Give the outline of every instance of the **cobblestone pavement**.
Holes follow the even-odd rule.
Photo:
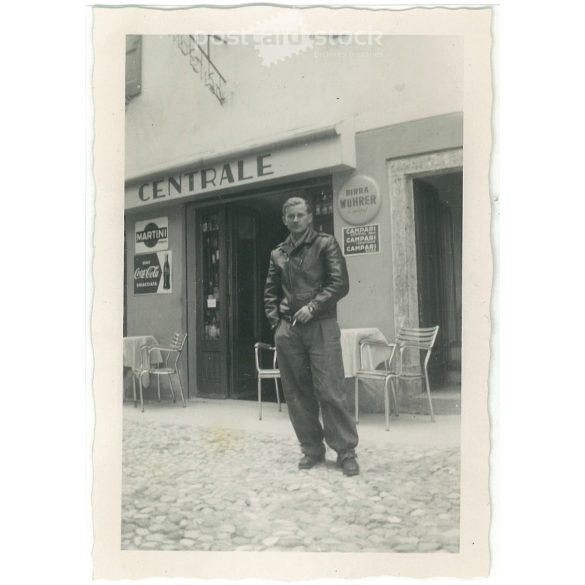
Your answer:
[[[459,552],[459,449],[455,447],[389,446],[362,445],[358,450],[361,475],[346,478],[335,465],[335,453],[328,450],[326,463],[305,471],[298,471],[299,449],[296,440],[268,434],[258,434],[220,427],[191,427],[152,422],[147,425],[125,419],[123,446],[122,525],[122,550],[282,551],[383,552]]]

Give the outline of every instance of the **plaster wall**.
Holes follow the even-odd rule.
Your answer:
[[[463,115],[459,113],[409,122],[356,134],[357,174],[368,175],[377,182],[382,200],[381,208],[377,216],[368,223],[380,223],[380,253],[346,257],[351,283],[350,295],[339,305],[339,319],[341,328],[378,327],[389,340],[395,336],[394,299],[391,223],[392,210],[389,191],[387,161],[423,153],[440,151],[461,147],[463,143]],[[343,173],[334,176],[333,188],[336,195],[342,185],[353,174]],[[341,242],[343,226],[348,225],[338,213],[335,217],[336,238]]]
[[[126,236],[128,240],[127,263],[127,336],[152,335],[163,345],[168,342],[174,331],[187,332],[186,318],[187,296],[185,258],[185,224],[184,209],[181,205],[170,208],[127,215],[125,219]],[[169,222],[169,244],[168,249],[172,251],[172,292],[168,294],[134,294],[134,290],[135,222],[167,215]],[[188,367],[187,363],[188,345],[186,345],[179,363],[184,392],[186,395]],[[163,385],[167,388],[166,377],[162,377]]]
[[[194,72],[172,36],[143,36],[142,63],[142,92],[128,104],[126,114],[126,175],[132,176],[165,166],[171,167],[177,161],[229,150],[300,129],[318,127],[350,119],[360,131],[462,110],[463,46],[460,38],[441,36],[383,36],[380,45],[367,46],[331,44],[311,47],[269,66],[263,62],[257,47],[252,43],[235,45],[211,45],[212,61],[227,80],[227,98],[222,106]]]

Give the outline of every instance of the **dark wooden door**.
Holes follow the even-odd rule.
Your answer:
[[[254,343],[260,340],[260,334],[262,303],[262,289],[259,272],[258,241],[259,217],[255,210],[239,206],[229,206],[229,232],[230,236],[229,253],[229,309],[230,325],[229,329],[231,366],[231,376],[230,395],[235,398],[253,398],[256,393],[256,377],[254,361]]]
[[[227,274],[227,227],[225,207],[211,207],[198,210],[196,217],[196,260],[197,346],[197,382],[198,394],[202,396],[227,397],[229,380],[228,329],[228,304],[229,300]]]
[[[447,282],[449,273],[449,259],[452,254],[452,250],[447,249],[449,239],[446,235],[450,228],[450,215],[448,209],[439,199],[437,189],[422,180],[414,180],[414,187],[417,273],[418,291],[419,323],[421,327],[431,327],[436,325],[440,327],[428,368],[431,387],[437,388],[445,384],[447,380],[449,355],[449,343],[448,332],[450,305]]]

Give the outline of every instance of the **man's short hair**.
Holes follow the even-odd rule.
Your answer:
[[[283,205],[282,210],[282,214],[285,218],[287,208],[295,205],[304,204],[308,213],[311,214],[312,212],[312,207],[308,201],[304,197],[294,196],[287,199]]]

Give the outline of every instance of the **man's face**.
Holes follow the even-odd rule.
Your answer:
[[[312,214],[307,212],[306,205],[302,203],[290,206],[286,210],[283,219],[285,225],[292,234],[297,235],[303,234],[308,228],[312,220]]]

